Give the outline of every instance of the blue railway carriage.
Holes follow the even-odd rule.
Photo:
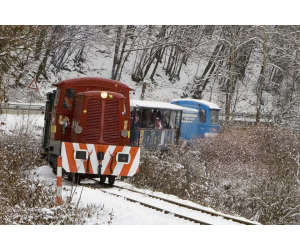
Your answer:
[[[205,137],[212,137],[218,134],[220,129],[219,120],[219,112],[221,109],[214,103],[202,100],[192,99],[176,99],[170,103],[181,106],[187,108],[183,112],[181,124],[181,138],[188,140],[198,137],[204,138]]]
[[[182,112],[185,108],[172,104],[168,103],[151,101],[131,100],[130,104],[131,108],[131,117],[130,142],[132,146],[142,146],[149,150],[168,150],[168,146],[174,142],[179,139],[180,129],[181,124]]]

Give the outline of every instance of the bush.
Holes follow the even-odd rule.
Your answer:
[[[255,220],[263,224],[300,224],[299,209],[300,194],[295,175],[299,165],[292,159],[298,151],[300,146],[300,136],[275,126],[254,126],[250,127],[233,127],[224,131],[215,138],[200,139],[191,141],[188,147],[179,146],[175,147],[166,155],[159,152],[148,152],[144,150],[141,155],[141,172],[129,181],[139,186],[175,195],[184,199],[189,199],[202,205],[211,207],[219,211]]]
[[[79,207],[78,202],[74,203],[72,200],[75,190],[71,190],[68,200],[64,201],[62,206],[56,206],[56,184],[43,181],[32,175],[33,169],[37,166],[41,166],[44,162],[40,159],[41,143],[41,138],[37,136],[39,134],[30,134],[25,125],[18,130],[11,130],[9,134],[0,134],[0,225],[44,225],[48,224],[57,225],[67,225],[83,224],[93,217],[99,217],[105,208],[92,205],[85,207]]]

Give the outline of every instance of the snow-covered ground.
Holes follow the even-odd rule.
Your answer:
[[[79,198],[80,205],[85,206],[91,204],[104,205],[105,209],[105,216],[88,220],[86,224],[96,225],[99,224],[106,224],[109,219],[108,214],[112,212],[113,218],[110,224],[117,225],[195,225],[194,222],[189,221],[178,218],[171,214],[166,214],[131,202],[122,198],[111,195],[96,189],[93,189],[86,187],[74,185],[70,181],[63,180],[64,191],[63,192],[63,199],[66,199],[66,196],[70,194],[71,187],[76,188],[76,194],[74,197],[74,202],[77,203]],[[149,190],[138,190],[143,192],[145,194],[132,193],[127,191],[123,192],[127,197],[148,203],[150,199],[153,203],[152,199],[147,197],[147,194],[153,194],[160,197],[197,207],[202,207],[191,202],[179,199],[176,197],[161,193],[153,193]],[[36,173],[40,179],[45,179],[48,181],[56,183],[56,177],[52,172],[50,166],[42,166],[37,169]],[[202,219],[208,222],[221,225],[236,225],[239,224],[229,220],[225,221],[220,217],[212,217],[209,215],[198,212],[195,213],[200,215]],[[180,208],[172,204],[168,204],[163,209],[180,213]],[[132,188],[130,184],[116,181],[116,185]],[[161,201],[157,200],[152,205],[161,206]],[[82,181],[82,183],[93,183],[93,181],[87,179]],[[110,188],[109,192],[116,192],[115,188]],[[205,208],[209,210],[213,209]],[[191,211],[191,214],[195,212]]]
[[[99,204],[104,205],[103,217],[93,218],[88,221],[87,226],[61,226],[9,227],[1,228],[1,234],[9,236],[4,240],[10,239],[10,245],[19,246],[30,245],[34,244],[34,249],[52,249],[59,246],[59,249],[72,248],[78,249],[95,248],[102,247],[116,249],[182,249],[259,249],[288,249],[292,247],[291,243],[298,239],[298,231],[293,227],[286,228],[270,226],[239,226],[235,227],[230,225],[208,226],[201,226],[192,222],[185,221],[170,214],[165,214],[129,201],[107,194],[103,192],[85,187],[78,186],[74,201],[81,195],[80,204],[84,206],[88,204]],[[41,179],[52,182],[56,182],[56,177],[52,172],[50,166],[42,166],[36,169],[37,176]],[[65,189],[63,193],[63,197],[67,195],[73,184],[67,181],[63,180],[63,185]],[[109,214],[111,211],[113,215],[112,224],[108,226]],[[177,197],[161,194],[159,195],[174,199]],[[288,241],[282,240],[283,236],[288,237]]]
[[[80,186],[77,186],[76,194],[74,197],[74,203],[81,195],[80,204],[84,206],[91,204],[104,205],[103,217],[92,218],[86,223],[91,226],[82,227],[78,226],[67,227],[71,230],[66,234],[71,235],[87,230],[84,234],[91,238],[102,240],[99,235],[105,235],[105,239],[102,243],[107,247],[113,246],[115,248],[121,247],[130,249],[144,247],[149,248],[154,247],[171,249],[171,245],[177,249],[198,248],[217,246],[226,249],[230,244],[232,248],[237,245],[243,248],[249,244],[256,246],[259,250],[267,239],[267,245],[274,244],[273,236],[279,233],[277,227],[263,226],[242,226],[234,227],[228,224],[210,227],[206,226],[202,227],[195,223],[178,218],[171,214],[166,214],[131,202],[122,198],[107,194],[98,190]],[[56,177],[52,172],[50,166],[41,166],[36,171],[37,176],[41,179],[56,183]],[[63,185],[65,188],[63,192],[63,198],[68,194],[73,184],[63,179]],[[179,200],[178,198],[165,194],[159,193],[159,196],[171,199]],[[109,213],[113,214],[111,226],[106,226],[109,219]],[[58,228],[58,232],[64,234],[64,230]],[[125,183],[115,182],[119,185],[129,185]],[[96,228],[90,225],[102,225]],[[180,201],[183,203],[192,203],[188,201]],[[84,247],[85,243],[79,243]],[[146,194],[150,190],[145,190]],[[89,181],[83,180],[83,183]]]

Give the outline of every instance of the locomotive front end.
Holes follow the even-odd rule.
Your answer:
[[[45,133],[45,142],[48,142],[48,161],[56,174],[57,162],[57,158],[61,156],[63,172],[70,179],[78,183],[81,178],[100,178],[100,182],[104,182],[107,177],[110,185],[113,185],[116,176],[127,177],[132,176],[139,172],[140,152],[140,148],[136,146],[130,146],[130,105],[129,92],[133,90],[121,82],[108,79],[98,78],[77,78],[63,81],[53,85],[57,87],[54,100],[48,111],[50,118],[46,120],[48,125],[46,129],[48,133]]]
[[[100,177],[108,177],[109,180],[118,176],[129,177],[139,172],[139,167],[140,151],[139,147],[125,146],[129,136],[128,128],[129,130],[130,116],[126,113],[125,97],[118,93],[107,91],[89,91],[80,93],[75,96],[73,119],[71,127],[71,142],[63,142],[61,151],[61,155],[63,160],[63,166],[66,172],[79,174],[83,177],[90,177],[97,174]]]

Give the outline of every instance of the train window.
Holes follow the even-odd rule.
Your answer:
[[[134,127],[140,127],[141,126],[140,113],[139,109],[136,109],[135,114],[134,123]]]
[[[75,93],[75,89],[66,89],[64,98],[63,103],[63,109],[72,109],[72,106],[73,100]]]
[[[147,109],[142,109],[142,113],[140,118],[141,120],[141,128],[146,128],[148,127],[149,115],[149,110]]]
[[[219,110],[212,110],[210,111],[211,117],[211,124],[218,124],[219,122]]]
[[[178,129],[180,125],[181,116],[181,112],[180,111],[176,111],[176,116],[175,125]]]
[[[199,119],[201,123],[205,123],[206,121],[206,113],[204,109],[200,109],[199,112]]]
[[[176,124],[177,111],[171,111],[170,120],[170,129],[174,129],[174,125]]]
[[[170,110],[165,110],[163,115],[162,124],[163,128],[168,129],[172,128],[171,127],[170,116]]]
[[[150,109],[149,116],[149,128],[155,128],[156,113],[156,110]]]
[[[163,127],[162,123],[163,119],[163,111],[161,110],[156,110],[156,113],[155,126],[156,129],[162,129]]]

